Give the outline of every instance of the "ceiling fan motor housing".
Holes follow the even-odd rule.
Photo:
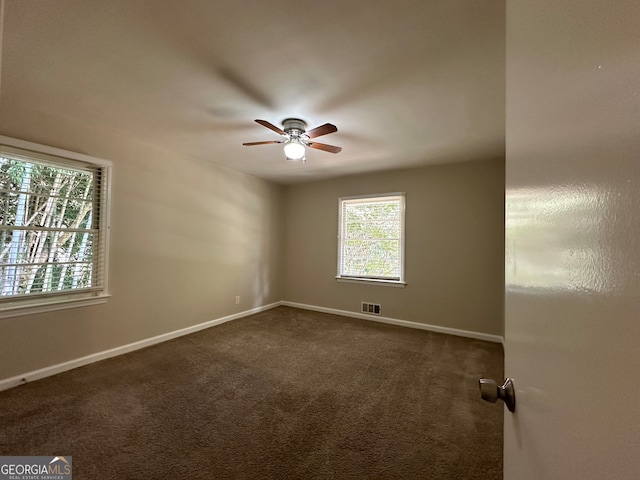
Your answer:
[[[292,118],[288,118],[283,121],[283,129],[287,134],[291,134],[297,131],[298,135],[302,134],[306,131],[307,125],[303,120]]]

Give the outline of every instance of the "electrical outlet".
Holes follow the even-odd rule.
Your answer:
[[[235,296],[235,303],[236,305],[240,304],[240,296]]]

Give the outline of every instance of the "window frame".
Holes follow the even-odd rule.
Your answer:
[[[351,196],[343,196],[338,198],[338,224],[337,247],[337,273],[336,278],[338,282],[365,284],[395,287],[402,287],[406,286],[405,271],[406,245],[405,225],[406,225],[406,192],[392,192],[390,193],[371,194]],[[347,201],[385,198],[386,197],[398,197],[400,201],[400,248],[399,271],[399,280],[376,277],[345,275],[341,272],[343,256],[343,204]]]
[[[83,154],[0,135],[0,155],[23,157],[41,163],[46,163],[68,168],[91,169],[99,169],[101,182],[98,203],[100,213],[98,221],[98,239],[99,249],[97,253],[100,264],[97,272],[98,278],[95,287],[57,292],[50,294],[18,295],[6,297],[0,297],[0,319],[105,303],[110,296],[108,288],[109,242],[112,162]]]

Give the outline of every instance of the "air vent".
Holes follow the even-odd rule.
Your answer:
[[[364,313],[379,315],[381,314],[381,307],[379,304],[375,304],[367,302],[361,302],[361,311]]]

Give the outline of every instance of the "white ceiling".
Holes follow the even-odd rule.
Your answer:
[[[505,0],[327,0],[321,1],[169,0],[5,0],[1,98],[11,106],[74,119],[95,128],[107,130],[280,183],[290,183],[356,173],[449,162],[480,160],[504,155]],[[310,150],[306,164],[285,161],[281,145],[243,147],[242,142],[279,139],[278,135],[252,121],[261,118],[279,126],[287,116],[304,119],[311,128],[330,121],[339,131],[316,140],[343,147],[341,154]]]

